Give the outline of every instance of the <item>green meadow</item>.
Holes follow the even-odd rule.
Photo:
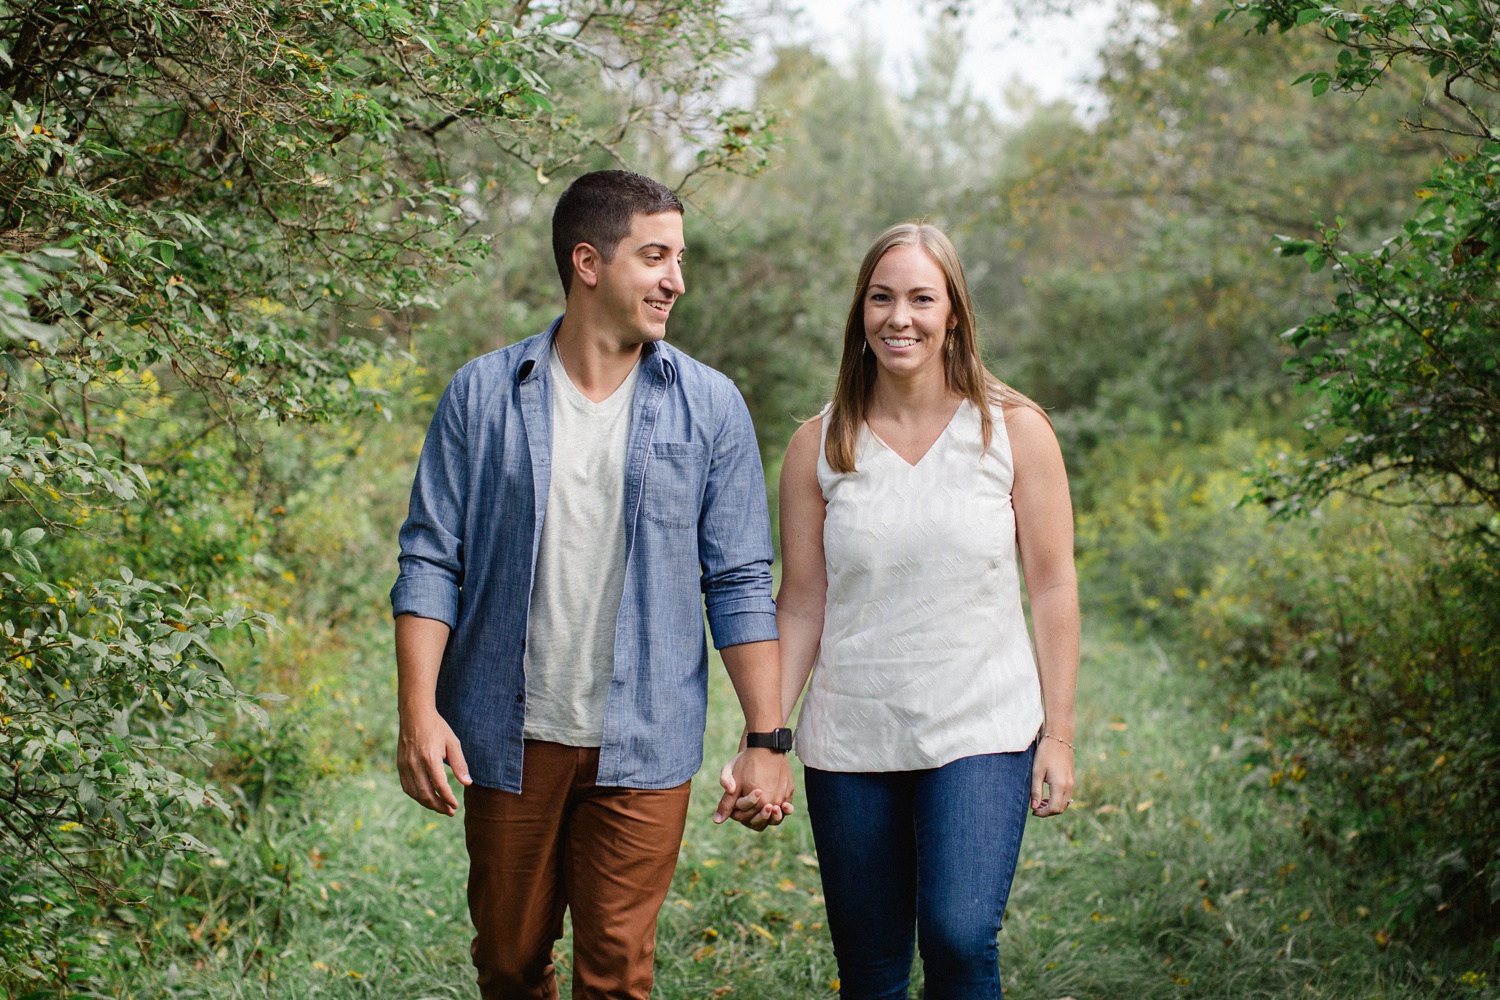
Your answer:
[[[1428,959],[1382,927],[1382,887],[1350,876],[1298,831],[1298,801],[1267,786],[1262,740],[1226,723],[1213,687],[1193,672],[1177,671],[1154,642],[1118,637],[1100,622],[1088,631],[1079,691],[1078,801],[1063,818],[1030,821],[1000,943],[1003,979],[1009,996],[1051,998],[1356,998],[1486,996],[1486,972]],[[388,643],[377,629],[368,645],[369,669],[339,691],[339,700],[354,703],[343,738],[368,736],[379,749],[357,773],[318,781],[296,812],[267,808],[227,857],[233,866],[285,866],[282,891],[255,909],[206,879],[191,902],[179,898],[165,918],[183,926],[162,936],[164,961],[133,965],[111,995],[222,998],[382,997],[408,1000],[472,996],[461,819],[427,813],[403,796],[386,752],[395,739]],[[738,737],[737,708],[726,678],[715,663],[706,767],[694,780],[694,798],[671,895],[660,917],[656,992],[665,999],[836,997],[837,972],[825,927],[816,856],[804,814],[762,834],[712,823],[718,763]],[[557,950],[557,967],[566,997],[570,936]]]

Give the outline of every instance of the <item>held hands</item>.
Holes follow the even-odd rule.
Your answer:
[[[720,783],[725,790],[713,816],[716,825],[731,818],[756,831],[778,824],[794,811],[792,803],[794,792],[790,768],[785,754],[762,748],[743,749],[721,770]]]
[[[402,787],[406,794],[425,807],[448,816],[455,815],[458,803],[449,785],[444,768],[445,761],[463,785],[470,785],[472,781],[457,738],[447,723],[434,709],[410,717],[405,714],[401,716],[397,753],[397,765]]]
[[[1034,758],[1030,804],[1034,816],[1041,818],[1062,814],[1072,803],[1072,795],[1074,784],[1074,768],[1073,749],[1067,744],[1051,736],[1040,739]],[[1048,795],[1043,795],[1043,784],[1048,787]]]

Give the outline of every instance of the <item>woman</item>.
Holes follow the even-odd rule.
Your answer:
[[[905,224],[887,229],[866,254],[847,321],[841,368],[831,406],[796,432],[785,456],[779,497],[784,579],[777,599],[787,716],[812,673],[796,736],[844,998],[906,998],[915,932],[923,958],[927,1000],[1001,998],[996,941],[1029,808],[1039,818],[1065,812],[1073,784],[1073,711],[1079,631],[1071,510],[1064,466],[1050,423],[1037,406],[987,373],[980,360],[972,301],[953,244],[932,225]],[[1016,556],[1020,556],[1035,629],[1035,659],[1022,610]]]

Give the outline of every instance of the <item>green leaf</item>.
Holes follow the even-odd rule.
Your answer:
[[[39,267],[51,272],[58,273],[69,271],[76,266],[76,251],[57,248],[44,248],[28,255],[27,260]]]
[[[27,529],[19,537],[18,544],[27,548],[33,547],[45,537],[45,529],[38,526]]]
[[[1320,19],[1323,16],[1322,9],[1314,7],[1309,7],[1301,10],[1297,13],[1296,23],[1299,27]]]
[[[15,356],[8,352],[0,352],[0,365],[18,389],[25,389],[27,377],[25,368]]]

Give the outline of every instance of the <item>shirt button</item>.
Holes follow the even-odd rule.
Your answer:
[[[516,702],[519,704],[523,704],[525,699],[524,698],[524,694],[516,694]]]

